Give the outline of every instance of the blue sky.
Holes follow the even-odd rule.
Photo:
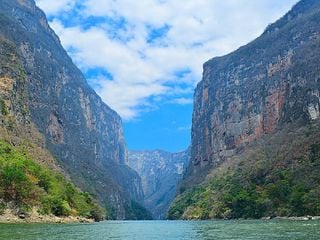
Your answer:
[[[60,38],[63,45],[79,68],[83,71],[89,83],[107,104],[118,112],[123,119],[125,132],[128,148],[134,150],[163,149],[173,152],[182,150],[188,147],[190,143],[193,95],[193,91],[197,83],[201,80],[202,64],[210,58],[228,53],[249,42],[261,34],[267,25],[284,15],[298,0],[189,0],[185,1],[177,0],[56,0],[36,0],[37,4],[44,10],[48,17],[51,26]]]

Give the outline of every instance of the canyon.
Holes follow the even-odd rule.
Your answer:
[[[63,48],[58,37],[50,27],[44,13],[38,8],[33,0],[1,0],[0,8],[0,213],[25,217],[31,212],[51,214],[74,219],[90,218],[98,221],[104,219],[124,220],[171,219],[214,219],[251,218],[320,215],[320,171],[319,167],[320,151],[320,68],[320,2],[316,0],[301,0],[285,16],[267,27],[261,36],[230,54],[207,61],[203,68],[203,77],[195,89],[190,148],[174,154],[163,150],[133,151],[127,149],[121,117],[103,101],[89,85],[84,76]],[[26,189],[21,186],[27,182]]]
[[[170,153],[162,150],[146,151],[128,151],[128,166],[135,170],[141,178],[143,193],[144,191],[144,205],[152,214],[154,219],[165,219],[167,215],[167,211],[176,194],[177,186],[182,178],[189,163],[190,159],[190,148],[185,151],[177,153]]]

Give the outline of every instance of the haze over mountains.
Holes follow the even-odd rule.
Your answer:
[[[128,151],[128,165],[138,173],[141,178],[142,186],[144,193],[144,205],[152,214],[154,219],[166,219],[167,211],[176,194],[176,187],[183,176],[190,160],[190,149],[179,153],[170,153],[162,150],[146,151]]]

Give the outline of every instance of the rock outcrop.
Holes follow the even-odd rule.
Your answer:
[[[274,216],[316,216],[320,214],[319,200],[320,194],[320,137],[319,133],[320,123],[319,114],[320,94],[320,2],[316,0],[301,0],[281,19],[268,27],[260,37],[247,45],[228,55],[212,59],[204,64],[203,78],[196,88],[193,117],[192,134],[191,162],[184,177],[179,194],[168,211],[168,219],[205,219],[258,218]]]
[[[152,213],[154,219],[164,219],[170,204],[176,195],[176,187],[181,179],[185,170],[188,165],[190,157],[190,149],[177,153],[171,153],[159,150],[149,151],[128,151],[128,165],[138,173],[141,178],[145,198],[144,203],[145,207]]]
[[[30,111],[28,121],[31,121],[44,136],[46,147],[55,157],[60,165],[76,185],[85,191],[92,193],[107,209],[112,218],[119,219],[136,219],[136,202],[143,202],[143,194],[139,175],[125,164],[126,154],[125,140],[123,136],[121,119],[118,114],[108,107],[89,86],[80,70],[75,66],[66,52],[62,47],[58,38],[48,24],[45,15],[35,4],[33,0],[1,0],[0,5],[0,38],[11,44],[19,54],[19,60],[23,66],[26,82],[26,91],[17,95],[26,94],[25,103]],[[0,86],[2,92],[9,91],[14,85],[19,90],[19,84],[13,85],[10,76],[2,75]]]
[[[319,84],[320,74],[319,70],[320,34],[320,2],[316,0],[302,0],[287,14],[275,23],[270,25],[260,37],[247,45],[228,55],[212,59],[204,64],[203,79],[197,86],[195,93],[192,133],[191,163],[185,180],[185,184],[193,184],[201,182],[210,171],[224,162],[236,155],[249,143],[266,135],[272,134],[287,125],[296,123],[300,126],[319,118]]]

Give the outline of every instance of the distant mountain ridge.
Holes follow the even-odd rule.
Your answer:
[[[188,150],[177,153],[170,153],[162,150],[146,151],[128,151],[128,165],[140,175],[145,198],[144,203],[145,207],[152,213],[154,219],[163,219],[166,217],[166,213],[176,193],[176,187],[183,176],[183,174],[189,164],[190,156],[190,149],[186,149]]]

